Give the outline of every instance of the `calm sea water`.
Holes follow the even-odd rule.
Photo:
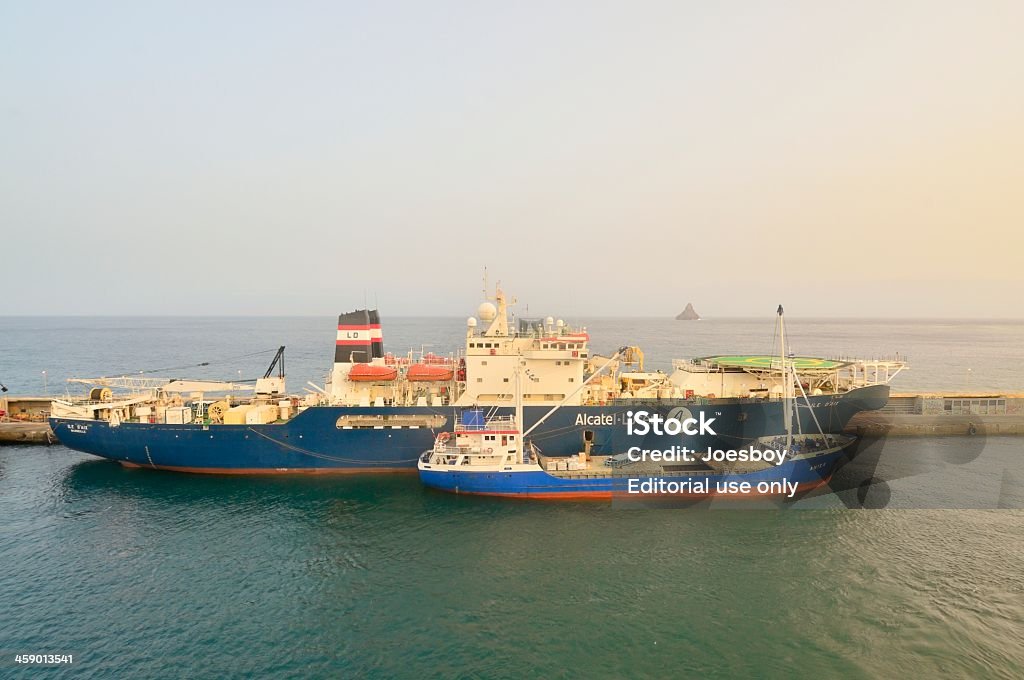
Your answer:
[[[421,489],[414,476],[339,478],[217,478],[131,470],[59,447],[0,447],[0,677],[68,676],[111,677],[629,677],[1024,677],[1024,515],[1023,506],[1024,439],[993,438],[908,439],[868,443],[834,486],[839,492],[808,499],[787,510],[631,510],[586,503],[545,504],[448,496]],[[170,368],[154,375],[256,376],[272,354],[233,358],[286,344],[291,389],[325,374],[333,346],[332,318],[319,319],[0,319],[0,380],[17,393],[41,393],[43,369],[52,393],[65,377]],[[793,350],[813,354],[908,354],[913,368],[897,380],[897,388],[1017,390],[1024,386],[1024,325],[793,321]],[[588,322],[596,350],[638,342],[654,367],[667,368],[672,357],[770,350],[772,321],[601,320]],[[387,348],[450,351],[461,341],[459,319],[384,319]],[[74,666],[47,670],[17,668],[14,653],[74,653]],[[865,503],[885,510],[856,510],[863,477],[885,480],[869,488]],[[227,358],[215,366],[187,369],[190,364]]]

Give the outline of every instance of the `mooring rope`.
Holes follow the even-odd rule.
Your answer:
[[[283,442],[251,428],[246,428],[255,434],[272,442],[283,448],[316,458],[338,462],[357,463],[371,465],[379,465],[380,461],[365,460],[352,458],[343,458],[315,452]],[[410,459],[403,459],[391,462],[399,463],[414,462],[418,460],[420,456]]]

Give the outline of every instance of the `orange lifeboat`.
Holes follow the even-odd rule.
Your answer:
[[[452,368],[442,365],[435,365],[418,363],[410,366],[407,372],[407,379],[411,382],[432,382],[436,381],[441,382],[452,380],[454,373]]]
[[[365,364],[355,364],[348,373],[349,380],[357,382],[384,382],[396,380],[397,375],[397,369],[393,367],[388,366]]]

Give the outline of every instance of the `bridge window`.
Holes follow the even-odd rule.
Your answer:
[[[336,422],[337,429],[349,428],[354,429],[384,427],[407,427],[439,429],[445,426],[447,422],[447,417],[440,415],[353,415],[347,414],[339,417]]]

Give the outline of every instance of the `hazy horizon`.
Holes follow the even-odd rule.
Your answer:
[[[266,318],[296,319],[333,318],[338,314],[228,314],[208,313],[204,314],[16,314],[0,315],[0,319],[158,319],[210,319],[219,318],[240,319],[251,318],[255,319]],[[910,323],[922,322],[999,323],[1015,324],[1024,322],[1024,317],[950,317],[908,316],[859,316],[795,315],[786,313],[787,320],[798,321],[894,321]],[[587,314],[583,315],[562,315],[567,322],[577,319],[612,320],[632,319],[641,320],[675,320],[673,315],[620,315]],[[774,314],[761,315],[703,316],[697,320],[679,320],[681,324],[705,321],[754,321],[774,318]],[[460,316],[456,314],[382,314],[381,319],[439,319],[463,321],[468,315]],[[515,317],[538,318],[555,315],[541,314],[510,314],[510,320]]]
[[[1024,2],[737,3],[733,5],[656,1],[605,4],[565,1],[517,5],[463,2],[301,3],[3,3],[0,7],[0,250],[2,254],[0,316],[327,316],[374,301],[386,315],[469,316],[480,301],[483,268],[513,296],[566,317],[673,317],[690,301],[705,318],[763,318],[782,300],[793,318],[1014,320],[1024,315],[1024,40]]]

